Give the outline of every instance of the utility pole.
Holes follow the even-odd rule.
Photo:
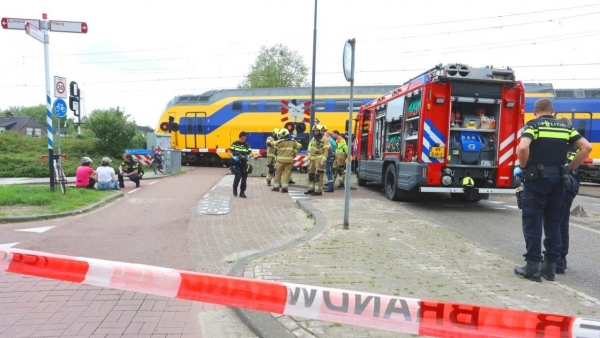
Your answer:
[[[312,81],[311,104],[310,121],[310,125],[309,134],[312,135],[312,131],[314,126],[315,118],[315,89],[316,67],[316,51],[317,29],[317,0],[315,0],[314,19],[313,43],[313,48],[312,71]],[[310,136],[309,137],[310,142]]]

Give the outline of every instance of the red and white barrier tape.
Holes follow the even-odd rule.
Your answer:
[[[0,249],[0,271],[21,274],[123,290],[210,303],[319,320],[418,335],[441,337],[566,337],[588,338],[600,336],[600,321],[560,315],[488,307],[465,304],[415,299],[304,285],[207,274],[143,265],[86,258],[65,256],[18,249]]]

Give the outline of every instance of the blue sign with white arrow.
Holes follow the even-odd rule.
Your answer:
[[[64,118],[67,114],[67,104],[63,99],[59,98],[57,98],[54,102],[53,107],[53,111],[56,116],[60,118]]]

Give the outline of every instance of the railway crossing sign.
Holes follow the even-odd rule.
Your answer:
[[[66,99],[68,95],[67,96],[66,83],[66,78],[55,76],[54,79],[54,97],[57,98]]]
[[[281,110],[281,114],[284,115],[288,113],[296,120],[302,120],[305,122],[309,122],[311,101],[307,101],[301,104],[297,103],[296,98],[290,101],[284,100],[281,101],[283,105]],[[281,121],[284,122],[288,120],[288,117],[283,117]]]
[[[64,118],[66,116],[67,112],[67,105],[65,101],[61,98],[57,98],[54,102],[53,107],[53,111],[56,116],[60,118]]]

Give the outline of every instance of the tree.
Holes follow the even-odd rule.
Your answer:
[[[238,85],[238,88],[268,88],[291,87],[299,87],[308,85],[307,77],[308,73],[308,68],[304,63],[301,56],[295,51],[289,49],[281,44],[268,48],[262,45],[260,53],[243,82]]]
[[[95,136],[96,147],[99,152],[109,154],[113,156],[117,156],[121,155],[126,147],[130,145],[132,140],[137,132],[137,127],[134,121],[129,121],[129,115],[125,115],[117,106],[117,109],[99,110],[95,110],[89,115],[87,128],[92,131]]]

